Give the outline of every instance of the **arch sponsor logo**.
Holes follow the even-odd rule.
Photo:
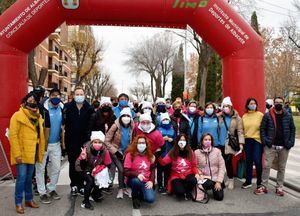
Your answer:
[[[207,6],[208,4],[208,0],[175,0],[173,4],[173,8],[187,9],[191,8],[189,9],[203,8]]]
[[[80,4],[80,0],[62,0],[62,4],[64,8],[69,9],[73,9],[73,10],[78,8]]]

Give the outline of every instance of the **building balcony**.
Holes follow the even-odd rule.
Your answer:
[[[59,58],[59,53],[55,50],[49,50],[48,53],[49,57],[53,57],[54,56],[58,58]]]
[[[48,73],[54,73],[59,74],[59,67],[56,65],[49,65],[48,68]]]
[[[54,32],[49,35],[49,39],[54,40],[59,40],[60,38],[60,31],[56,31]]]

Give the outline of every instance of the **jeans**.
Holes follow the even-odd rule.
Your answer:
[[[23,200],[23,194],[25,191],[25,201],[30,201],[33,199],[32,184],[32,177],[34,169],[34,165],[30,164],[18,164],[16,165],[17,171],[17,176],[15,188],[15,204],[17,205],[21,205]]]
[[[245,147],[246,157],[246,182],[250,184],[251,184],[252,180],[253,165],[253,161],[254,162],[256,169],[257,182],[257,186],[261,185],[262,179],[261,181],[262,171],[262,153],[263,149],[262,144],[258,142],[254,139],[250,139],[248,137],[245,141],[246,149]]]
[[[58,143],[53,144],[49,144],[48,147],[47,152],[44,153],[42,163],[37,162],[35,166],[36,168],[36,178],[38,191],[40,195],[42,195],[46,194],[48,188],[49,193],[50,192],[56,190],[56,187],[58,180],[60,172],[61,164],[61,149],[59,141]],[[47,189],[46,189],[44,176],[47,157],[49,157],[48,173],[50,180],[50,181],[47,185]]]
[[[275,158],[276,156],[278,159],[278,168],[276,182],[276,188],[283,188],[284,179],[286,164],[288,158],[289,150],[288,151],[285,147],[281,150],[277,150],[273,148],[270,148],[266,146],[264,149],[265,155],[265,166],[263,170],[262,177],[263,185],[267,187],[268,185],[268,181],[270,173],[270,169]]]
[[[135,199],[142,199],[146,202],[149,203],[153,203],[155,200],[155,193],[153,189],[147,189],[144,182],[141,181],[137,178],[133,178],[129,180],[129,186],[131,187],[132,191],[132,198]]]

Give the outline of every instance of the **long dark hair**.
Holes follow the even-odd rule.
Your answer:
[[[258,109],[258,103],[256,99],[251,97],[247,99],[245,106],[245,112],[248,112],[249,110],[248,105],[249,105],[251,101],[255,101],[256,105],[256,110],[255,111],[259,110]]]
[[[210,136],[211,140],[211,146],[214,147],[214,140],[213,136],[209,133],[204,133],[201,137],[199,145],[199,149],[201,149],[202,151],[203,147],[202,143],[204,139],[206,136]]]
[[[177,137],[176,142],[172,149],[170,150],[169,154],[172,160],[176,160],[179,155],[180,151],[182,151],[187,154],[187,159],[190,161],[192,161],[192,154],[193,152],[190,146],[187,135],[182,133],[183,134],[181,134]],[[179,148],[178,143],[180,141],[181,137],[184,137],[186,141],[186,145],[183,150],[180,150],[180,146]]]

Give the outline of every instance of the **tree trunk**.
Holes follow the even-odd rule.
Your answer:
[[[41,68],[43,69],[41,69],[38,81],[38,85],[44,85],[44,83],[47,77],[48,73],[48,69],[44,67]]]
[[[206,98],[206,84],[208,72],[208,67],[206,66],[202,68],[201,86],[200,90],[199,105],[204,107]]]
[[[35,88],[38,84],[38,80],[36,72],[35,64],[34,59],[35,53],[34,49],[29,53],[28,58],[28,74],[29,78],[32,82],[33,88]]]
[[[152,75],[150,75],[151,79],[151,85],[150,89],[151,87],[151,92],[153,100],[154,102],[155,99],[153,85],[153,79],[154,79]]]
[[[156,97],[154,98],[161,97],[162,97],[162,76],[160,73],[155,81],[156,91]]]

